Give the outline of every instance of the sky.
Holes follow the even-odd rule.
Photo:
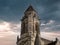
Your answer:
[[[41,37],[46,38],[44,39],[55,40],[56,36],[60,41],[60,0],[0,0],[0,45],[16,45],[16,39],[17,35],[21,34],[20,33],[21,27],[21,21],[20,21],[23,15],[24,15],[24,11],[28,8],[29,5],[32,5],[34,9],[35,9],[39,16],[41,20],[40,19],[41,24],[40,29],[41,33]]]

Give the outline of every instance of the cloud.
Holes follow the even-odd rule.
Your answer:
[[[41,24],[41,31],[53,32],[59,32],[60,30],[60,24],[58,23],[54,20],[49,20],[46,24],[45,21],[42,23]]]
[[[60,32],[41,32],[41,37],[42,37],[49,40],[55,40],[55,38],[58,38],[60,41]]]
[[[18,32],[20,31],[21,27],[20,28],[21,24],[20,21],[18,24],[9,22],[4,21],[0,23],[0,37],[2,37],[10,35],[14,35],[19,34]]]
[[[55,21],[53,20],[49,20],[47,23],[43,22],[42,21],[41,26],[46,25],[51,25],[55,23]]]
[[[45,21],[42,22],[40,27],[41,35],[42,37],[50,40],[55,40],[56,36],[60,41],[60,24],[58,23],[54,20],[49,20],[46,24]]]
[[[1,42],[0,45],[9,45],[9,44],[11,45],[15,45],[16,37],[16,35],[19,35],[21,29],[20,25],[21,27],[21,22],[19,22],[20,20],[18,19],[21,19],[21,15],[23,15],[24,11],[28,6],[30,4],[34,5],[33,6],[33,8],[34,6],[39,15],[42,20],[41,21],[41,28],[40,26],[41,30],[41,34],[42,38],[43,36],[48,39],[50,39],[50,35],[51,36],[51,40],[55,38],[56,37],[60,38],[58,37],[60,37],[58,33],[60,33],[60,12],[59,14],[60,10],[60,0],[33,0],[35,1],[31,0],[27,0],[29,1],[23,0],[0,0],[0,42]],[[1,23],[1,20],[5,20],[6,21],[2,21]],[[13,23],[12,24],[12,22],[13,22]],[[54,36],[54,37],[53,38],[53,36]],[[8,43],[7,44],[7,42],[8,42]],[[13,42],[13,43],[12,44],[12,42]]]
[[[60,10],[60,0],[37,0],[37,4],[39,5],[35,6],[38,8],[36,8],[39,15],[42,21],[43,20],[47,22],[50,20],[54,20],[60,23],[60,12],[59,14]],[[40,2],[41,2],[41,3],[40,4]]]
[[[12,24],[12,22],[2,21],[0,23],[0,41],[1,43],[0,44],[2,45],[6,44],[4,45],[10,45],[8,44],[12,45],[16,45],[16,36],[20,34],[21,26],[21,22],[17,23],[13,22]],[[54,26],[56,25],[56,28],[58,26],[60,26],[60,25],[59,25],[54,24],[57,23],[53,20],[50,20],[48,23],[44,23],[45,21],[42,23],[41,24],[41,37],[43,37],[47,39],[52,40],[56,38],[57,37],[60,41],[59,37],[60,39],[60,33],[59,35],[60,32],[58,31],[49,30],[52,29],[51,26],[55,28]],[[53,38],[53,36],[54,36],[54,37]]]
[[[4,21],[0,21],[0,45],[16,45],[16,41],[17,35],[21,34],[20,33],[21,27],[21,22],[17,23],[15,23]]]
[[[8,21],[13,21],[18,22],[19,20],[20,18],[21,20],[21,14],[22,16],[24,12],[28,6],[28,5],[32,4],[33,6],[33,8],[34,6],[37,12],[38,12],[41,19],[46,21],[47,22],[49,20],[55,20],[59,22],[60,22],[59,19],[60,21],[60,12],[59,14],[60,10],[60,0],[33,0],[35,1],[30,0],[26,1],[26,0],[21,1],[23,0],[0,0],[1,4],[0,2],[0,19]]]

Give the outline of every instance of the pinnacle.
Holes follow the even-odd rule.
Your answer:
[[[25,12],[28,11],[35,11],[32,6],[33,5],[30,5]]]

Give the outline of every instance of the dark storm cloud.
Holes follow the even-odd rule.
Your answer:
[[[41,21],[42,24],[44,21],[44,24],[48,23],[50,20],[54,20],[57,24],[59,23],[60,25],[60,0],[33,0],[35,1],[31,0],[0,0],[0,20],[10,21],[15,22],[19,22],[21,18],[24,14],[24,12],[28,7],[30,4],[31,4],[38,13],[38,14],[42,20]],[[55,30],[58,29],[57,27]],[[49,28],[49,25],[48,26]],[[51,24],[51,26],[52,26],[52,25]],[[59,25],[59,27],[60,27],[60,26]],[[55,27],[54,26],[54,28],[55,28]],[[52,27],[52,29],[53,29],[53,28]]]
[[[59,21],[60,20],[60,0],[40,0],[40,1],[39,0],[37,2],[39,5],[37,6],[37,10],[38,10],[40,17],[42,20],[45,20],[48,21],[48,20],[56,20],[56,21]],[[39,3],[39,2],[41,2]],[[40,9],[40,10],[39,10]]]
[[[33,0],[35,1],[31,0],[26,0],[28,1],[24,0],[0,0],[0,19],[10,21],[19,21],[20,18],[21,20],[21,16],[22,16],[24,12],[30,4],[33,5],[33,6],[36,10],[40,16],[40,17],[42,20],[46,20],[47,21],[51,19],[52,20],[54,20],[59,21],[60,19],[60,5],[59,7],[60,3],[60,0]]]
[[[19,0],[0,0],[0,19],[6,20],[9,21],[14,20],[12,21],[16,20],[15,21],[19,20],[21,15],[22,15],[22,11],[24,10],[23,6],[24,8],[24,4],[21,3],[25,3]]]
[[[28,1],[24,0],[0,0],[0,19],[8,21],[20,21],[18,20],[22,18],[21,17],[23,14],[25,10],[25,7],[26,9],[28,5],[31,5],[29,4],[34,2],[31,0],[26,0]]]

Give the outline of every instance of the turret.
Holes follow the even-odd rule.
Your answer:
[[[38,32],[36,33],[40,32],[39,29],[39,23],[40,25],[39,21],[39,17],[33,7],[30,5],[24,13],[24,15],[22,19],[21,20],[22,24],[21,25],[21,35],[25,33],[28,33],[29,31],[29,30],[33,32],[36,31]],[[31,24],[30,25],[30,23],[31,23]]]

